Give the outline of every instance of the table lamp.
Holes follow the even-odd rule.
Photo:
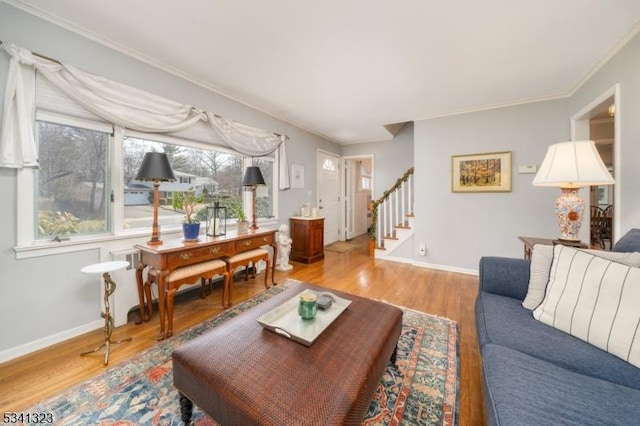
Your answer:
[[[136,176],[137,180],[154,182],[153,215],[152,233],[151,238],[147,244],[153,246],[163,244],[159,238],[158,225],[158,191],[161,181],[174,181],[175,177],[167,156],[165,153],[155,152],[146,152],[140,168]]]
[[[561,188],[561,195],[555,200],[555,213],[561,232],[560,240],[580,241],[579,232],[582,223],[585,203],[578,195],[579,189],[586,186],[611,185],[615,182],[600,156],[593,141],[571,141],[559,143],[549,146],[545,157],[532,183],[535,186],[549,186]]]
[[[245,171],[242,181],[242,186],[247,186],[251,187],[253,204],[252,211],[253,215],[251,229],[258,229],[257,223],[256,212],[256,189],[257,185],[265,185],[264,179],[259,167],[255,166],[249,166]]]

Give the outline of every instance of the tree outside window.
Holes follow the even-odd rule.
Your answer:
[[[256,186],[256,216],[259,218],[270,218],[274,217],[274,208],[273,204],[274,196],[274,161],[271,159],[255,159],[253,162],[254,165],[259,167],[265,181],[265,185]]]
[[[109,148],[111,135],[103,132],[42,121],[38,121],[36,126],[39,149],[39,158],[40,166],[37,172],[37,228],[36,235],[38,239],[62,238],[73,235],[99,233],[107,232],[110,228],[109,213],[109,198],[110,194],[109,177]]]

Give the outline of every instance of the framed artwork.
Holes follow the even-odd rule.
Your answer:
[[[598,203],[596,203],[600,206],[607,206],[611,204],[611,186],[607,185],[605,186],[600,186],[596,187],[597,191],[598,199]]]
[[[491,153],[452,156],[452,172],[451,170],[452,181],[451,188],[452,192],[511,192],[511,152],[495,152]]]
[[[291,187],[295,188],[304,189],[304,167],[300,165],[291,165]]]

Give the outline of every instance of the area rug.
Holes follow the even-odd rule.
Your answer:
[[[290,279],[214,317],[141,353],[129,361],[114,367],[95,377],[27,410],[32,413],[52,413],[55,425],[181,425],[178,393],[172,385],[172,368],[171,353],[177,347],[293,285],[299,282]],[[453,321],[402,307],[404,313],[402,333],[399,341],[396,365],[389,363],[373,398],[362,425],[456,425],[458,404],[458,353],[457,324]],[[203,426],[218,424],[194,406],[194,425]]]
[[[355,249],[358,248],[358,245],[352,243],[346,242],[338,241],[324,247],[324,250],[327,251],[342,253],[346,253]]]

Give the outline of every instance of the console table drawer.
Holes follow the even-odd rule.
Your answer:
[[[167,261],[171,268],[171,269],[192,264],[201,262],[202,261],[224,256],[230,255],[234,252],[232,243],[226,243],[224,244],[218,244],[214,246],[196,248],[189,250],[185,250],[179,253],[174,253],[167,256]]]
[[[264,236],[260,236],[249,238],[243,239],[235,242],[235,248],[236,252],[239,252],[254,249],[264,245],[270,245],[274,243],[274,234]]]

